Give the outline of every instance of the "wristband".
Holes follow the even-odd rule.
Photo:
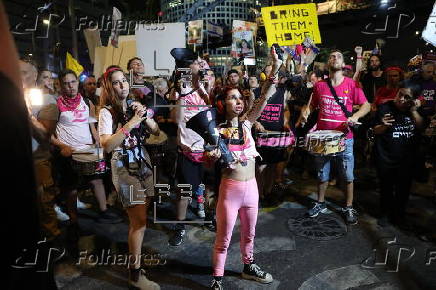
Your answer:
[[[361,56],[357,56],[357,59],[363,59],[363,57]]]
[[[123,127],[121,127],[120,130],[126,137],[130,137],[130,133]]]
[[[153,110],[149,108],[146,110],[146,115],[147,119],[149,119],[153,118],[154,114],[154,110]]]

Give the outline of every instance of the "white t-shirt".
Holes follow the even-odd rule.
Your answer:
[[[181,110],[183,110],[183,119],[178,124],[178,139],[177,137],[178,145],[186,152],[204,152],[204,139],[194,131],[186,127],[186,123],[194,116],[200,112],[208,109],[204,101],[196,91],[184,97],[184,103],[185,107],[181,107]],[[192,104],[192,107],[188,106]]]
[[[112,115],[111,115],[110,111],[106,108],[102,108],[99,113],[98,132],[99,136],[104,135],[110,135],[114,134],[112,127],[113,123]],[[134,137],[127,137],[123,141],[127,148],[134,146],[134,153],[136,157],[136,159],[139,159],[139,152],[137,146],[137,139]],[[135,160],[131,150],[126,150],[129,155],[129,162],[134,162]],[[114,151],[120,151],[122,150],[120,146],[119,146],[114,149]],[[144,152],[145,151],[141,151],[143,159],[145,157]],[[117,128],[119,127],[118,125]]]
[[[91,132],[89,124],[89,108],[86,104],[82,97],[81,102],[75,110],[71,111],[67,111],[61,112],[59,118],[56,129],[56,134],[59,140],[63,143],[73,148],[73,150],[79,150],[87,148],[90,144],[94,144],[93,143]]]

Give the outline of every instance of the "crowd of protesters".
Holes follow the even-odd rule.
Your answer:
[[[331,51],[324,70],[314,67],[312,62],[295,65],[290,55],[285,61],[272,48],[268,64],[259,72],[241,71],[241,67],[231,68],[222,76],[217,77],[206,61],[187,49],[172,50],[177,69],[170,78],[144,78],[144,64],[138,56],[129,60],[126,71],[115,65],[109,66],[101,76],[88,76],[81,82],[73,70],[57,72],[57,80],[48,69],[37,69],[37,65],[26,59],[19,61],[25,91],[38,87],[42,93],[42,102],[33,105],[29,92],[29,113],[32,119],[34,163],[38,184],[38,200],[44,234],[53,241],[60,236],[59,223],[67,221],[67,242],[72,256],[77,248],[79,233],[77,209],[88,207],[78,199],[78,191],[88,187],[94,194],[98,210],[97,221],[101,223],[122,223],[121,214],[108,205],[108,197],[114,190],[127,213],[129,224],[128,240],[130,256],[129,285],[144,289],[159,289],[157,283],[148,280],[140,267],[141,246],[146,228],[147,208],[157,192],[154,184],[167,184],[174,190],[177,184],[188,184],[192,193],[191,199],[180,194],[176,199],[173,220],[179,221],[172,228],[169,245],[178,246],[183,244],[190,201],[198,218],[210,221],[208,229],[217,233],[213,253],[213,274],[212,289],[221,289],[227,252],[235,222],[239,214],[241,222],[241,249],[244,278],[264,283],[273,282],[272,275],[264,271],[255,263],[253,255],[255,229],[259,204],[268,205],[277,202],[279,190],[284,190],[296,182],[304,182],[312,171],[318,182],[318,198],[306,214],[314,218],[328,209],[325,200],[327,187],[337,182],[343,189],[346,197],[343,212],[345,222],[351,225],[358,223],[358,214],[354,206],[354,171],[355,157],[376,170],[379,184],[380,205],[379,226],[390,224],[408,228],[406,209],[414,179],[434,184],[428,173],[434,165],[436,126],[435,63],[423,61],[420,67],[409,68],[383,63],[381,55],[374,54],[363,64],[362,48],[356,47],[356,67],[346,63],[341,51]],[[344,150],[337,155],[312,155],[301,142],[308,133],[331,129],[344,135]],[[227,149],[222,150],[207,143],[211,139],[192,125],[194,118],[208,112],[216,119],[217,130]],[[297,167],[302,176],[298,181],[290,180],[288,167]],[[186,77],[179,69],[189,69],[189,82]],[[128,82],[132,73],[133,84]]]

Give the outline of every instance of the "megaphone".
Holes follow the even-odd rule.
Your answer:
[[[201,136],[208,145],[205,145],[205,151],[211,151],[217,148],[219,148],[221,152],[221,157],[219,161],[223,166],[228,167],[234,160],[232,155],[224,141],[220,136],[216,123],[216,117],[217,113],[216,108],[213,108],[200,112],[193,117],[186,123],[186,127],[192,130]]]

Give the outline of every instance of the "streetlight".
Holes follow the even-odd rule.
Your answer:
[[[389,4],[389,0],[380,0],[380,6],[387,6],[385,5]]]

